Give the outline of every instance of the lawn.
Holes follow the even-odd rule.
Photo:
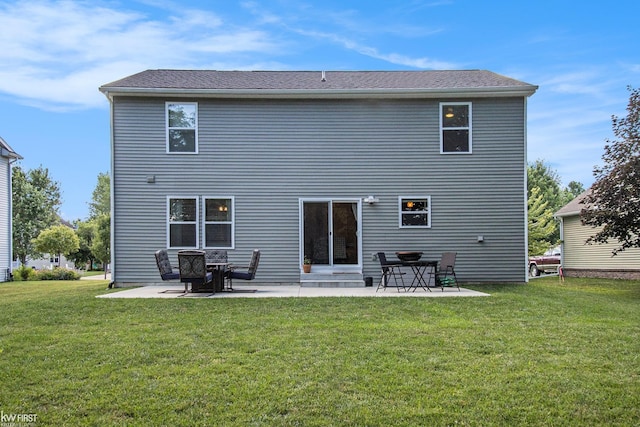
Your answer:
[[[625,426],[640,425],[640,282],[569,279],[562,285],[555,277],[532,280],[528,285],[473,286],[493,296],[481,298],[294,298],[270,299],[94,299],[107,291],[105,281],[0,283],[0,409],[3,414],[34,414],[37,426],[128,425],[334,426],[545,425]]]

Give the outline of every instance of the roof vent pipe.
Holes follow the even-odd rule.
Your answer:
[[[322,75],[321,80],[322,82],[326,82],[326,78],[325,71],[322,71]]]

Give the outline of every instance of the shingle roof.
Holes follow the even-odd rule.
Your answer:
[[[588,189],[579,195],[566,205],[557,211],[553,216],[558,217],[572,216],[580,214],[583,208],[587,207],[587,205],[583,204],[582,201],[590,192],[592,190]]]
[[[224,91],[228,93],[235,91],[263,92],[310,91],[315,93],[347,91],[391,91],[431,91],[435,92],[472,90],[506,92],[512,91],[521,92],[528,96],[535,92],[537,86],[526,83],[485,70],[425,71],[240,71],[185,70],[147,70],[104,85],[100,89],[103,93],[116,92],[144,92],[155,90],[198,92]]]
[[[23,158],[11,148],[1,136],[0,138],[0,156],[8,158],[21,159]]]

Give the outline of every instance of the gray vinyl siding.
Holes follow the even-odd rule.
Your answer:
[[[10,182],[11,181],[9,159],[0,156],[0,282],[8,281],[7,270],[11,265],[11,228],[10,207],[11,203]]]
[[[199,155],[166,155],[164,98],[118,98],[114,102],[114,280],[118,283],[158,282],[159,278],[153,255],[155,250],[166,247],[166,196],[235,196],[235,249],[228,251],[231,262],[247,264],[252,248],[263,250],[257,277],[260,282],[294,283],[299,281],[299,198],[311,197],[361,199],[372,194],[380,200],[375,205],[362,204],[363,275],[379,279],[379,265],[370,254],[380,251],[423,250],[427,259],[438,259],[443,251],[458,251],[456,270],[460,279],[469,282],[522,282],[526,281],[525,188],[524,98],[403,100],[232,100],[184,98],[184,102],[198,101],[199,120]],[[472,101],[473,105],[473,154],[440,155],[439,101]],[[398,200],[398,196],[431,196],[432,216],[431,229],[399,229],[398,224]],[[171,249],[170,256],[175,264],[177,251]],[[147,183],[147,176],[155,175],[155,183]],[[484,235],[484,243],[477,243],[477,235]]]
[[[570,269],[603,270],[640,270],[640,248],[632,248],[620,253],[612,258],[612,250],[620,245],[612,243],[593,245],[586,245],[585,243],[588,238],[596,233],[598,229],[582,225],[579,215],[563,217],[563,234],[564,238],[563,253],[563,264],[565,268]]]

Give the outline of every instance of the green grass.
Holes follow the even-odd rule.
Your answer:
[[[95,299],[106,291],[106,281],[46,282],[20,282],[0,285],[0,409],[5,414],[37,414],[37,425],[157,425],[318,426],[341,425],[368,426],[467,425],[640,426],[640,282],[570,279],[561,285],[556,277],[533,280],[529,285],[475,286],[493,296],[480,298],[295,298],[269,299]]]

